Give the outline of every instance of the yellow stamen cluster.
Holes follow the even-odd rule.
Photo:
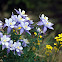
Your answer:
[[[12,25],[12,23],[9,24]]]
[[[18,27],[18,29],[21,29],[21,27]]]
[[[25,11],[23,9],[22,14],[25,14]]]
[[[19,45],[17,48],[19,49]]]
[[[27,16],[27,20],[30,20],[29,16],[28,18]]]
[[[24,27],[27,28],[27,26]]]
[[[22,18],[19,19],[22,20]]]
[[[46,17],[43,18],[46,20]]]
[[[48,24],[47,22],[46,24]]]
[[[6,42],[6,39],[3,41]]]

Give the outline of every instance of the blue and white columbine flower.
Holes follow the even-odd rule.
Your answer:
[[[28,39],[23,39],[23,41],[27,44],[29,44]]]
[[[36,27],[37,32],[39,32],[39,34],[43,33],[43,31],[39,28]]]
[[[14,28],[14,27],[16,23],[17,22],[13,21],[10,17],[9,19],[5,19],[5,22],[4,27],[8,26],[6,27],[9,27],[7,29],[7,33],[10,33],[11,29]]]
[[[16,51],[19,56],[21,55],[23,48],[24,47],[22,47],[20,42],[14,42],[14,46]]]
[[[15,9],[14,10],[24,18],[28,15],[25,15],[25,11],[23,9],[22,12],[20,8],[19,7],[19,11]]]
[[[54,24],[48,21],[48,17],[44,16],[44,14],[42,14],[40,18],[40,21],[36,24],[40,26],[43,25],[43,32],[45,33],[47,31],[47,27],[48,28],[53,30],[53,26],[52,28],[53,25]]]
[[[23,21],[21,24],[24,29],[27,30],[31,30],[31,27],[30,27],[28,22],[23,23]]]
[[[19,23],[24,22],[25,22],[25,19],[23,18],[19,15],[18,16],[18,22],[21,22]]]
[[[13,45],[13,40],[10,40],[9,42],[8,49],[13,50],[15,50],[14,43]]]
[[[7,48],[9,43],[7,43],[11,40],[10,39],[8,36],[4,35],[1,37],[1,41],[0,41],[2,45],[2,49]]]
[[[3,25],[2,27],[3,23],[2,20],[1,22],[0,20],[0,29],[2,29]]]

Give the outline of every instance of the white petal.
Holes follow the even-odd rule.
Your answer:
[[[23,47],[20,47],[20,50],[23,50]]]
[[[19,52],[19,49],[16,49],[17,52]]]

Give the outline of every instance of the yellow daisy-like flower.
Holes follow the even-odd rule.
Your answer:
[[[51,49],[51,51],[53,47],[50,45],[46,45],[47,50],[48,49]]]
[[[62,33],[57,35],[60,37],[62,37]]]
[[[61,34],[57,34],[59,35],[55,37],[56,41],[62,41],[62,32]]]

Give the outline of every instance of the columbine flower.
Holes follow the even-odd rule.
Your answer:
[[[4,36],[3,35],[1,31],[0,33],[0,37]]]
[[[36,27],[38,33],[39,31],[40,34],[44,32],[39,28]]]
[[[31,27],[30,27],[28,22],[23,23],[23,21],[21,24],[24,29],[27,30],[31,30]]]
[[[9,19],[5,19],[5,23],[7,24],[4,24],[4,27],[8,26],[7,33],[10,33],[11,29],[14,28],[14,27],[16,23],[17,22],[13,21],[10,17]]]
[[[10,39],[8,36],[4,35],[1,37],[1,41],[0,41],[3,46],[2,47],[3,50],[6,46],[7,49],[9,43],[7,43],[11,40]]]
[[[16,22],[19,21],[17,19],[17,15],[14,15],[12,12],[11,19]]]
[[[9,42],[8,49],[13,50],[15,50],[13,43],[13,40],[10,40]]]
[[[29,24],[33,24],[34,23],[32,19],[31,21],[29,17],[25,17],[25,21],[29,23]]]
[[[30,44],[29,43],[27,39],[23,39],[23,40],[26,44]]]
[[[23,9],[22,12],[20,8],[19,11],[15,9],[15,11],[23,17],[25,18],[27,15],[25,15],[25,11]]]
[[[18,17],[18,22],[24,22],[25,20],[26,19],[22,18],[19,14]]]
[[[3,25],[2,21],[0,21],[0,30],[3,26],[1,25]]]
[[[31,27],[30,27],[28,22],[20,22],[22,23],[18,25],[18,29],[20,30],[20,34],[21,34],[25,31],[24,30],[30,34],[30,35],[32,34],[28,31],[31,30]]]
[[[52,25],[54,24],[48,21],[48,17],[44,16],[44,14],[42,14],[40,18],[40,21],[36,24],[40,26],[43,25],[43,32],[45,33],[47,30],[47,28],[52,29],[53,29]]]
[[[24,47],[22,47],[20,42],[14,42],[14,46],[16,51],[19,56],[21,55],[23,48]]]

